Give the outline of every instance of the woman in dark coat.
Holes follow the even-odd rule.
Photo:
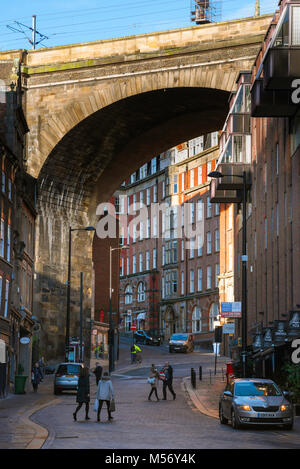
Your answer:
[[[36,362],[32,371],[32,384],[34,392],[37,392],[38,386],[41,380],[39,364],[37,363]]]
[[[87,368],[81,368],[78,382],[77,393],[77,399],[78,405],[73,415],[75,422],[77,419],[77,413],[80,409],[82,406],[84,402],[85,404],[86,415],[85,420],[89,420],[88,414],[89,410],[90,394],[89,373],[89,369]]]

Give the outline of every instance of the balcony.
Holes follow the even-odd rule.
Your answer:
[[[300,47],[291,48],[283,47],[277,48],[270,48],[265,57],[263,67],[263,85],[266,90],[291,90],[291,85],[293,80],[300,77]]]
[[[291,100],[291,92],[287,90],[268,90],[264,89],[263,79],[256,79],[253,85],[251,92],[251,117],[290,117],[294,116],[297,111],[299,107],[297,104],[293,104]]]
[[[218,183],[218,179],[213,179],[211,180],[210,189],[210,199],[211,203],[236,203],[241,202],[242,198],[241,197],[241,193],[234,190],[218,190],[216,187]]]
[[[223,174],[222,178],[215,179],[216,183],[215,191],[239,191],[243,190],[243,180],[241,177],[244,171],[248,175],[247,184],[247,188],[249,188],[251,184],[250,171],[250,164],[242,163],[219,163],[216,169],[219,172]],[[237,193],[237,197],[239,196]]]

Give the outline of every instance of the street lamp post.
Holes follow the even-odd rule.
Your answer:
[[[243,179],[243,196],[242,200],[243,206],[243,212],[242,235],[242,280],[242,377],[245,378],[247,373],[246,372],[247,341],[247,263],[248,259],[247,252],[247,242],[246,219],[247,190],[246,185],[246,172],[244,171],[242,175],[225,175],[218,171],[213,171],[208,174],[209,177],[216,178],[221,178],[225,176],[231,176],[241,178]]]
[[[71,235],[73,231],[95,231],[95,228],[91,226],[84,228],[73,228],[69,227],[69,236],[68,259],[68,269],[67,292],[67,305],[66,324],[65,347],[65,361],[68,362],[69,352],[70,330],[70,307],[71,285]]]
[[[123,246],[114,248],[110,246],[109,269],[109,329],[108,333],[109,343],[109,373],[113,372],[115,367],[114,362],[114,327],[112,315],[112,260],[112,252],[116,250],[130,249],[129,248],[129,246]]]

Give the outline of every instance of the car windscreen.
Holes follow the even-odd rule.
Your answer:
[[[57,373],[62,374],[77,374],[79,373],[80,365],[70,364],[63,364],[65,365],[60,365],[57,371]]]
[[[183,341],[187,340],[188,336],[183,334],[174,334],[173,336],[172,334],[171,340],[174,340]]]
[[[235,387],[234,394],[237,396],[281,396],[282,394],[278,387],[274,383],[254,382],[249,382],[245,383],[235,383]]]

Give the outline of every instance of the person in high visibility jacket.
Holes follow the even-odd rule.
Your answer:
[[[134,363],[136,362],[137,358],[137,353],[141,352],[141,349],[135,344],[133,344],[131,348],[131,362]]]

